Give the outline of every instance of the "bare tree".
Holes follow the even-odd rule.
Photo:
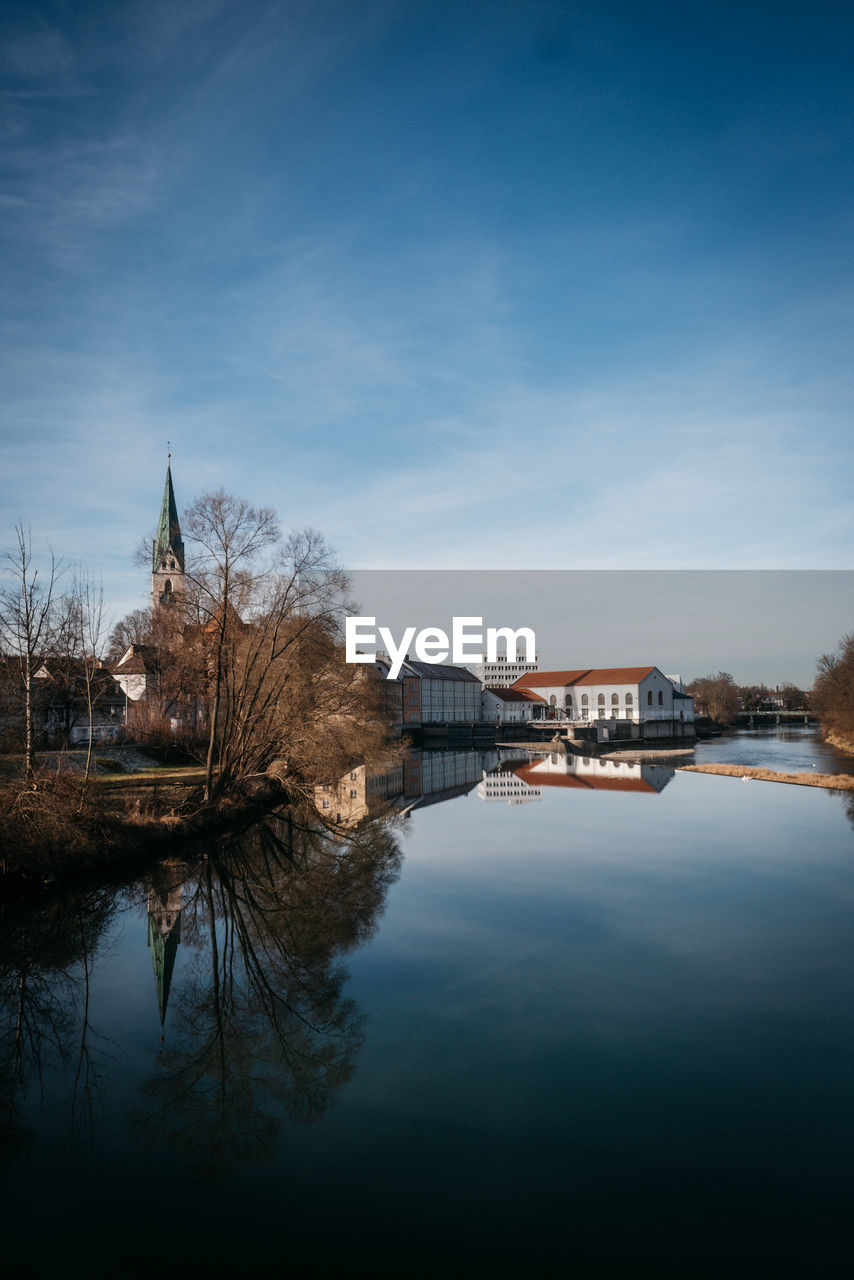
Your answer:
[[[35,742],[33,725],[34,691],[33,681],[42,655],[50,644],[54,612],[54,591],[61,567],[49,548],[49,569],[43,578],[33,563],[31,533],[20,520],[15,530],[16,547],[3,555],[8,582],[0,591],[0,635],[3,645],[16,660],[19,668],[23,690],[25,776],[29,781],[35,774]]]
[[[733,723],[738,711],[739,691],[731,674],[722,671],[703,678],[696,679],[687,686],[687,692],[693,696],[699,710],[703,710],[717,723]]]
[[[843,637],[836,654],[824,654],[818,661],[818,669],[810,701],[810,705],[818,716],[825,734],[835,736],[848,746],[854,741],[854,633]]]
[[[340,632],[349,583],[320,534],[306,528],[281,541],[277,517],[270,508],[256,508],[221,491],[201,496],[184,516],[184,531],[196,547],[187,576],[187,610],[197,620],[185,633],[180,662],[202,674],[208,727],[205,800],[210,802],[267,769],[274,759],[285,759],[291,774],[298,767],[305,773],[323,757],[326,769],[385,744],[385,725],[373,707],[373,687],[360,670],[344,663]]]
[[[133,644],[152,644],[153,624],[151,608],[141,608],[132,611],[123,617],[115,624],[110,632],[107,648],[107,656],[110,661],[117,662]]]
[[[105,639],[106,631],[105,611],[102,585],[89,573],[78,570],[75,574],[71,592],[71,615],[75,621],[77,633],[76,637],[82,661],[82,673],[88,726],[87,745],[83,790],[84,796],[90,775],[94,732],[94,712],[100,684],[102,688],[104,673],[97,654]]]
[[[254,592],[264,571],[252,572],[263,552],[279,540],[278,518],[272,508],[258,508],[221,490],[202,494],[185,513],[184,525],[187,535],[198,547],[190,580],[195,588],[194,597],[204,637],[211,641],[209,733],[206,761],[205,800],[210,802],[213,792],[213,774],[217,745],[227,741],[230,728],[223,713],[223,692],[234,665],[236,643],[242,623],[239,610],[251,607]]]

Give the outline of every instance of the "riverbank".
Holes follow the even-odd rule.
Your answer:
[[[103,786],[105,778],[94,779],[85,787],[80,778],[67,773],[39,779],[28,789],[8,784],[0,789],[0,900],[42,897],[99,877],[141,867],[180,854],[184,846],[197,843],[200,836],[215,837],[238,828],[287,802],[288,794],[280,784],[268,781],[213,808],[201,807],[202,785],[189,790],[185,780],[133,776],[120,779],[124,786]]]
[[[749,766],[718,763],[695,765],[680,765],[676,768],[681,772],[695,772],[742,778],[744,780],[757,780],[817,787],[825,789],[845,791],[854,791],[854,777],[847,775],[809,772],[787,773]]]

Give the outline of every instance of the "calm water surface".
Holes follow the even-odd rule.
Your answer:
[[[318,832],[312,819],[273,822],[243,841],[211,845],[200,862],[163,868],[143,884],[82,896],[29,915],[4,917],[0,958],[4,1105],[1,1155],[7,1258],[36,1270],[110,1248],[122,1259],[251,1266],[326,1260],[383,1264],[573,1261],[588,1275],[605,1269],[745,1274],[802,1258],[814,1274],[834,1274],[846,1252],[854,1165],[854,815],[843,794],[647,768],[528,760],[491,756],[434,756],[419,765],[421,793],[406,816],[361,825],[342,840]],[[779,745],[815,763],[805,738]]]
[[[768,768],[791,772],[815,769],[819,772],[854,774],[854,756],[846,756],[821,741],[817,727],[792,725],[766,729],[738,731],[697,743],[696,763],[722,762]]]

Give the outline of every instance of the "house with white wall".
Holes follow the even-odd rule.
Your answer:
[[[542,701],[540,706],[534,705],[532,718],[568,722],[574,725],[612,726],[614,736],[661,736],[668,727],[675,734],[692,731],[694,716],[693,699],[656,666],[596,669],[579,669],[530,673],[516,681],[512,688],[537,695]]]
[[[529,690],[513,688],[483,688],[481,699],[481,717],[485,722],[499,724],[527,723],[533,718],[535,706],[543,709],[546,705],[540,695]]]

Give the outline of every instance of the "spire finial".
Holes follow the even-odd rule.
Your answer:
[[[168,464],[171,465],[171,441],[167,440],[167,448],[168,452],[167,454],[168,460]]]

